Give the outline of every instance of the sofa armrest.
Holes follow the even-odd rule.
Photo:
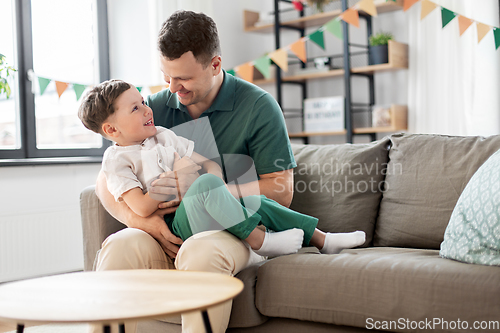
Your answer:
[[[94,261],[97,253],[101,247],[102,242],[110,235],[126,227],[125,225],[113,218],[105,209],[102,205],[95,192],[95,185],[85,188],[80,195],[80,204],[82,224],[83,233],[84,255],[84,270],[89,271],[93,269]]]

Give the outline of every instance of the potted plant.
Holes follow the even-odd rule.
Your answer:
[[[372,65],[379,64],[388,63],[388,41],[393,39],[393,34],[386,32],[380,32],[373,35],[369,38],[369,64]]]
[[[15,69],[7,64],[5,59],[6,57],[2,54],[0,54],[0,96],[5,93],[8,100],[11,94],[11,89],[9,84],[8,81],[9,76],[12,76],[12,73],[16,71]]]

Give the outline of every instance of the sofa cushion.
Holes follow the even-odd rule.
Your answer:
[[[481,166],[471,179],[462,193],[454,209],[449,223],[445,231],[444,240],[441,245],[440,256],[470,263],[500,266],[500,151],[497,151]]]
[[[291,145],[298,165],[294,170],[294,196],[290,208],[299,212],[319,218],[318,229],[329,232],[348,232],[362,229],[366,234],[366,245],[371,243],[376,218],[381,197],[380,188],[385,176],[385,170],[388,160],[388,137],[378,141],[366,144],[316,145]]]
[[[269,317],[281,317],[359,327],[375,328],[384,322],[404,320],[413,323],[436,319],[456,323],[458,319],[472,326],[475,321],[498,321],[500,310],[500,267],[467,264],[441,258],[438,250],[431,250],[375,247],[369,248],[344,250],[341,254],[335,255],[305,254],[284,256],[273,259],[261,266],[258,273],[256,302],[258,311]],[[389,331],[417,331],[400,327]],[[442,326],[434,326],[437,331],[443,331]],[[446,331],[459,331],[451,329]]]
[[[439,135],[396,134],[390,137],[392,145],[390,152],[384,191],[380,206],[379,216],[376,225],[374,239],[374,246],[389,246],[439,249],[447,225],[454,207],[461,193],[472,176],[481,165],[495,152],[500,148],[500,136],[482,137],[458,137]]]

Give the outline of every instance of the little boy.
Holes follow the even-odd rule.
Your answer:
[[[241,239],[246,241],[255,252],[263,256],[273,256],[296,253],[302,244],[316,246],[322,253],[335,254],[344,249],[362,245],[365,241],[365,234],[362,230],[350,233],[325,233],[316,228],[318,219],[291,210],[262,195],[242,198],[244,205],[230,193],[224,182],[220,166],[193,151],[194,146],[193,142],[177,135],[169,129],[154,126],[152,110],[147,106],[138,90],[130,84],[120,80],[111,80],[102,83],[95,87],[85,96],[79,109],[78,116],[87,128],[116,143],[107,149],[103,157],[102,168],[106,177],[108,189],[117,201],[122,200],[137,214],[145,217],[155,212],[161,200],[149,192],[150,186],[162,173],[175,170],[174,162],[180,157],[188,156],[207,173],[198,177],[186,192],[176,212],[165,216],[165,220],[171,231],[183,240],[203,231],[224,229]],[[266,232],[256,226],[262,224],[273,232]]]

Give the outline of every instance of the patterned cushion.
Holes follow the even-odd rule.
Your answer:
[[[445,232],[444,239],[441,245],[440,254],[443,257],[471,263],[500,266],[500,149],[490,157],[477,171],[473,176],[462,193],[455,207]]]

